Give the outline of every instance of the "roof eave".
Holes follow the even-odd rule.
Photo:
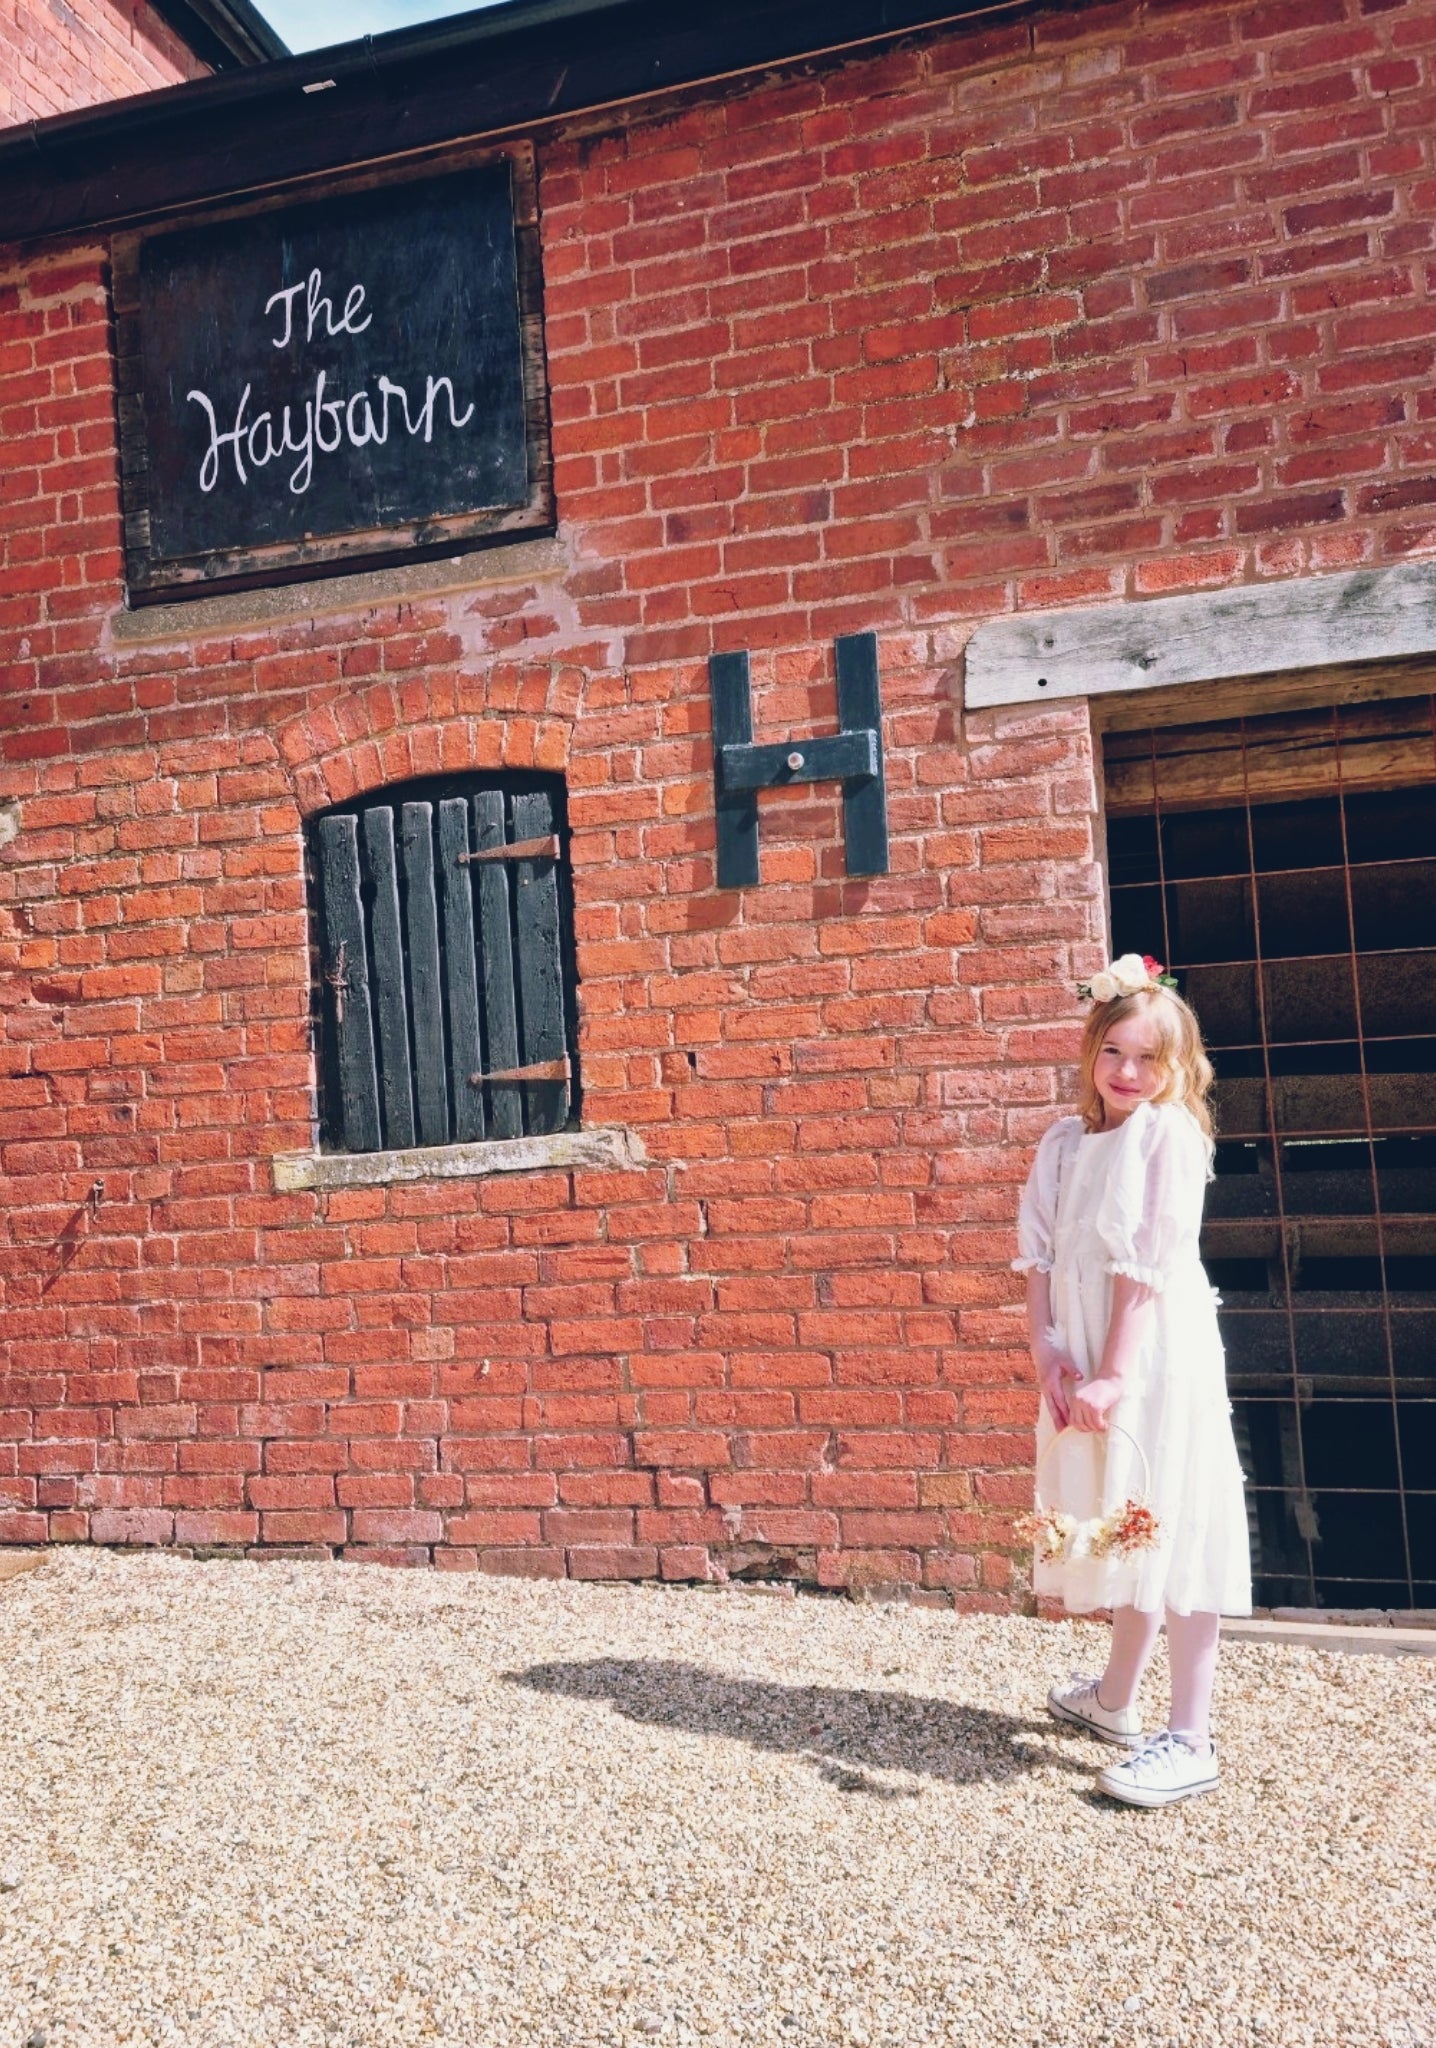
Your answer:
[[[500,5],[408,30],[241,69],[0,134],[0,233],[7,241],[46,237],[148,218],[330,172],[505,133],[533,133],[579,115],[749,73],[858,50],[921,31],[985,20],[1010,23],[1041,0],[732,0],[721,10],[675,8],[670,0],[509,0]]]
[[[291,54],[286,44],[250,0],[151,0],[151,5],[200,59],[216,71],[280,60]]]

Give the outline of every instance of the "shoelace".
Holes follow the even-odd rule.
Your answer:
[[[1128,1770],[1136,1777],[1145,1767],[1150,1770],[1171,1770],[1179,1754],[1195,1758],[1198,1754],[1191,1745],[1182,1741],[1167,1730],[1162,1730],[1150,1737],[1140,1750],[1120,1768]]]
[[[1069,1685],[1067,1689],[1068,1703],[1078,1709],[1089,1706],[1106,1716],[1119,1710],[1108,1709],[1100,1700],[1100,1677],[1074,1671],[1070,1676]]]

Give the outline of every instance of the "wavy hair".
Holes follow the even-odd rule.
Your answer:
[[[1105,1129],[1105,1106],[1095,1084],[1095,1064],[1102,1045],[1111,1028],[1137,1013],[1150,1012],[1158,1033],[1157,1057],[1163,1083],[1152,1100],[1157,1103],[1177,1102],[1189,1110],[1199,1125],[1210,1149],[1214,1141],[1214,1123],[1208,1099],[1215,1078],[1194,1012],[1177,992],[1164,989],[1148,989],[1093,1006],[1085,1025],[1079,1053],[1079,1112],[1086,1130],[1095,1133]]]

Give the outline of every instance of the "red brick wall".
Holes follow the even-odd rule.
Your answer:
[[[0,0],[0,128],[207,75],[207,69],[144,0]]]
[[[6,1538],[300,1544],[540,1573],[693,1575],[743,1566],[916,1583],[978,1605],[1014,1595],[1010,1513],[1029,1485],[1031,1419],[1009,1259],[1015,1191],[1072,1049],[1070,985],[1101,939],[1085,707],[962,715],[961,645],[989,613],[1390,560],[1435,546],[1432,80],[1436,0],[1310,0],[1258,8],[1203,4],[1103,8],[910,48],[547,146],[543,167],[549,345],[564,572],[552,579],[129,648],[112,634],[121,573],[102,250],[65,250],[0,284],[1,656],[0,798],[20,833],[0,851],[6,1377],[0,1387],[0,1531]],[[267,1158],[307,1143],[312,1097],[299,821],[322,804],[407,774],[500,761],[565,769],[574,831],[586,1120],[640,1131],[648,1166],[280,1197]],[[847,882],[834,802],[784,793],[763,801],[763,886],[716,892],[705,656],[714,646],[754,649],[759,737],[788,737],[832,717],[831,636],[869,626],[880,633],[894,872]]]

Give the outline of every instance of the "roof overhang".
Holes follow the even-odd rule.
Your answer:
[[[617,108],[676,90],[864,49],[919,31],[985,20],[996,26],[1032,10],[1033,0],[731,0],[721,8],[676,7],[673,0],[508,0],[502,4],[427,25],[239,70],[0,133],[0,238],[9,242],[140,220],[322,174],[506,133],[532,133],[593,110]]]
[[[288,47],[249,0],[150,0],[150,4],[201,60],[217,71],[289,57]]]

